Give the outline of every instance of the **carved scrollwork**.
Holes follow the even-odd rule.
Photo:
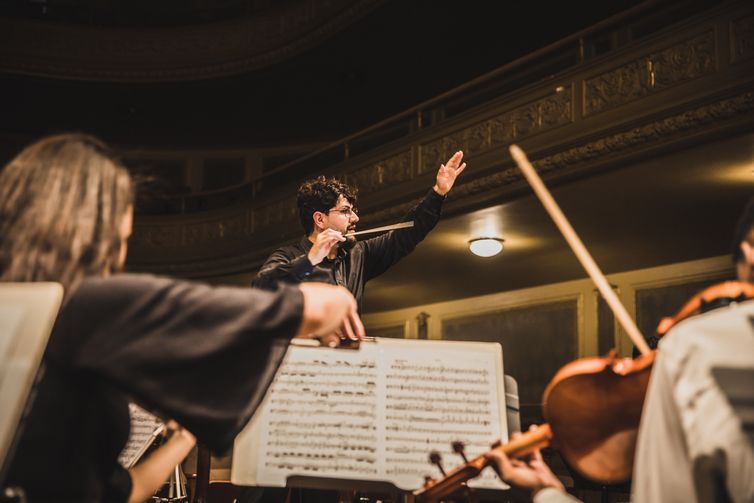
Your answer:
[[[184,225],[183,238],[183,244],[188,245],[193,245],[215,241],[228,238],[241,238],[247,235],[246,228],[246,215],[243,214],[213,221],[188,224]]]
[[[240,73],[267,66],[298,53],[350,25],[377,6],[383,0],[330,0],[326,2],[311,0],[298,0],[285,2],[271,2],[265,16],[241,16],[233,20],[164,30],[160,29],[67,25],[8,18],[0,18],[0,27],[4,40],[0,47],[0,69],[6,72],[60,78],[127,82],[132,81],[168,81],[200,79]]]
[[[411,151],[407,150],[389,158],[345,175],[346,182],[354,186],[358,187],[361,192],[372,192],[401,183],[408,181],[412,178],[411,155]]]
[[[715,71],[715,51],[714,32],[709,31],[668,48],[648,55],[584,81],[584,115],[587,116],[631,102],[663,89],[707,75]]]
[[[173,224],[157,225],[135,225],[133,234],[130,239],[130,243],[133,248],[162,248],[182,245],[182,226]]]
[[[251,226],[254,233],[258,232],[267,228],[274,226],[286,225],[297,220],[297,209],[295,196],[291,196],[251,210]]]
[[[539,159],[534,159],[534,163],[541,172],[558,171],[597,159],[605,159],[626,154],[639,145],[646,148],[671,138],[696,133],[710,127],[714,128],[729,121],[751,116],[754,111],[754,91],[747,91],[735,96],[720,100],[582,144]],[[271,227],[283,228],[288,235],[294,233],[296,216],[295,198],[293,196],[251,210],[252,227],[248,228],[245,222],[246,213],[229,217],[225,220],[211,223],[205,228],[189,231],[182,225],[142,225],[137,222],[134,238],[135,248],[149,249],[148,254],[158,253],[160,248],[174,247],[188,241],[197,244],[237,238],[244,233],[251,234],[252,229],[255,242],[273,242]],[[140,267],[137,263],[135,268],[186,275],[205,275],[245,270],[261,261],[269,250],[256,247],[254,252],[240,251],[229,257],[208,257],[199,261]],[[507,166],[492,174],[462,182],[453,190],[452,197],[456,202],[477,200],[480,194],[499,193],[522,179],[516,167]],[[369,223],[377,223],[391,221],[404,215],[416,202],[407,200],[405,204],[389,206],[369,214]],[[410,152],[406,151],[377,165],[383,165],[383,182],[393,176],[400,177],[400,167],[410,162]],[[439,152],[452,148],[450,144],[437,141],[430,144]],[[460,132],[451,136],[459,142]],[[280,233],[276,233],[277,239],[281,238]],[[391,175],[391,169],[397,170]]]
[[[420,154],[421,161],[417,171],[420,174],[433,171],[442,163],[446,161],[455,151],[464,149],[464,130],[441,138],[431,143],[420,146]]]
[[[421,161],[419,173],[423,173],[434,169],[457,150],[461,149],[467,154],[477,154],[502,144],[507,144],[518,139],[540,133],[573,121],[572,92],[562,88],[553,93],[455,133],[426,144],[421,145]]]

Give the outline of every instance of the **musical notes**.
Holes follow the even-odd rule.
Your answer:
[[[405,480],[411,479],[418,480],[428,474],[438,477],[437,467],[427,465],[427,456],[430,451],[440,451],[449,465],[461,463],[461,459],[451,453],[450,446],[453,441],[460,440],[466,444],[468,453],[478,454],[488,449],[490,439],[500,434],[499,410],[494,383],[495,370],[494,363],[482,355],[472,356],[468,355],[442,359],[435,355],[422,354],[415,357],[396,359],[390,363],[386,377],[385,426],[386,430],[385,443],[387,474]]]
[[[243,440],[237,444],[234,457],[234,473],[242,470],[247,458],[240,458],[241,446],[249,446],[245,456],[255,456],[254,479],[234,476],[238,483],[283,486],[288,476],[298,475],[365,480],[390,480],[399,487],[412,490],[422,486],[425,475],[439,475],[427,459],[428,451],[439,450],[446,458],[449,469],[462,460],[450,452],[451,441],[463,440],[471,457],[484,452],[492,441],[505,437],[502,380],[502,360],[499,345],[479,343],[457,344],[444,342],[380,340],[375,343],[362,344],[359,350],[348,352],[305,347],[291,347],[265,399],[261,412],[256,440]],[[501,487],[497,482],[486,482],[485,487]]]
[[[344,471],[356,474],[377,474],[376,457],[378,438],[376,433],[377,415],[376,392],[378,375],[376,359],[356,352],[347,355],[311,348],[297,348],[296,352],[290,351],[267,395],[264,413],[269,425],[263,436],[260,468],[273,473],[294,472],[301,474],[316,473],[323,476]]]
[[[138,456],[142,454],[145,449],[148,445],[154,439],[152,434],[162,422],[157,417],[138,406],[133,403],[129,403],[130,425],[129,439],[126,446],[120,454],[118,459],[120,464],[125,467],[129,467],[138,461]]]

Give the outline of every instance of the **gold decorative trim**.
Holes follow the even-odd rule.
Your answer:
[[[251,229],[252,233],[262,232],[266,229],[283,225],[287,225],[296,221],[298,216],[295,194],[285,198],[251,210]]]
[[[410,181],[413,177],[411,150],[407,150],[389,158],[356,170],[350,173],[344,174],[344,180],[349,184],[359,188],[363,192],[372,192],[391,187],[404,182]]]
[[[749,91],[737,96],[706,105],[641,126],[618,133],[533,161],[536,168],[542,173],[563,169],[570,165],[580,164],[600,157],[604,157],[624,152],[640,145],[650,146],[654,142],[702,127],[713,122],[718,122],[736,116],[754,112],[754,91]],[[485,192],[507,186],[523,179],[518,169],[512,166],[500,170],[496,173],[467,182],[462,183],[453,190],[452,196],[454,200],[469,198]],[[370,221],[377,222],[389,220],[403,215],[415,202],[392,207],[370,215]]]
[[[754,111],[754,91],[748,91],[741,94],[663,118],[641,126],[629,129],[535,160],[534,164],[541,173],[564,171],[569,167],[589,162],[598,158],[607,158],[624,154],[640,147],[649,148],[668,139],[689,133],[739,117],[751,116]],[[156,271],[183,276],[223,274],[244,271],[257,266],[271,250],[267,247],[262,247],[250,252],[242,252],[230,257],[208,259],[180,264],[136,265],[136,269]],[[272,227],[285,229],[285,236],[276,233],[276,240],[297,233],[295,197],[290,197],[252,211],[254,237],[258,235],[265,236]],[[504,192],[505,188],[523,179],[517,168],[509,165],[490,175],[462,183],[453,190],[452,199],[462,206],[465,199],[471,205],[482,193]],[[184,225],[144,226],[136,225],[135,243],[157,249],[183,243]],[[417,202],[413,201],[371,213],[368,217],[369,224],[393,220],[404,215]],[[212,223],[213,229],[193,233],[214,242],[226,239],[229,234],[218,230],[217,225],[223,225],[225,229],[240,229],[240,217],[232,217],[229,224]],[[405,152],[391,158],[397,165],[403,166],[409,153]],[[234,231],[233,237],[238,238]]]
[[[715,71],[716,59],[714,31],[711,30],[683,42],[634,60],[629,63],[583,81],[584,109],[584,116],[593,115],[623,105],[664,89],[708,75]]]
[[[73,26],[7,18],[0,19],[0,70],[9,73],[78,80],[126,82],[174,81],[202,79],[230,75],[257,69],[290,57],[343,29],[369,12],[385,0],[331,0],[324,2],[312,0],[282,3],[265,16],[250,17],[209,25],[154,29],[113,27]]]
[[[419,174],[433,171],[457,150],[463,150],[466,155],[474,155],[493,148],[544,132],[569,123],[573,122],[573,83],[565,87],[560,87],[555,91],[512,110],[507,111],[490,119],[429,143],[420,145],[420,159]]]

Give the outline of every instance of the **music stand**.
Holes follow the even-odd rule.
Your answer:
[[[63,298],[63,286],[57,283],[44,282],[10,283],[0,283],[0,412],[0,487],[3,487],[6,472],[12,455],[14,441],[20,428],[20,423],[32,388],[54,323]]]

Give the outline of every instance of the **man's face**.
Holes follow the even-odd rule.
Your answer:
[[[356,223],[360,220],[354,207],[342,194],[338,199],[335,206],[327,211],[327,227],[338,231],[342,233],[353,232],[356,228]],[[353,236],[346,238],[350,241],[356,241]]]

